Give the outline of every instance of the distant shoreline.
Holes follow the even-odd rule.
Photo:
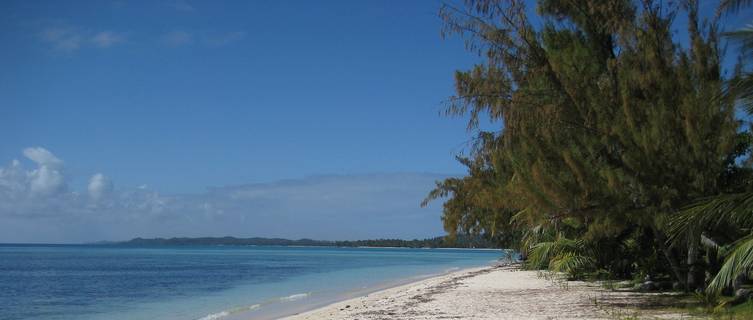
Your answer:
[[[91,246],[114,247],[159,247],[163,246],[168,247],[183,247],[194,246],[217,247],[278,247],[301,248],[348,248],[371,249],[420,249],[443,250],[464,250],[487,251],[504,251],[510,249],[494,248],[479,248],[457,247],[391,247],[369,246],[342,246],[320,245],[235,245],[213,244],[179,245],[163,244],[152,244],[142,245],[122,243],[0,243],[0,246]]]
[[[239,246],[268,246],[272,245],[294,247],[322,247],[365,248],[433,248],[456,249],[498,249],[495,244],[479,236],[459,236],[450,242],[445,236],[431,238],[407,240],[399,239],[341,240],[337,241],[329,240],[317,240],[304,238],[295,240],[280,238],[265,238],[261,237],[245,238],[238,238],[237,237],[200,237],[194,238],[184,237],[162,238],[135,238],[130,240],[116,242],[104,241],[89,243],[87,245],[125,245],[148,246],[171,245],[177,246],[194,245]]]

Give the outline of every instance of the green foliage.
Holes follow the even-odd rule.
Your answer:
[[[537,269],[547,268],[552,271],[565,273],[572,279],[582,276],[584,272],[593,271],[595,260],[592,253],[583,240],[573,240],[562,237],[560,237],[554,241],[546,242],[540,242],[534,245],[528,260],[526,263],[530,268]]]
[[[499,132],[480,132],[469,155],[457,159],[468,168],[468,176],[440,181],[424,202],[446,197],[442,220],[449,234],[479,234],[519,248],[528,268],[554,270],[575,278],[598,274],[621,278],[649,275],[657,279],[672,279],[692,290],[704,286],[703,273],[717,274],[719,286],[726,286],[733,275],[750,271],[749,248],[737,240],[749,234],[753,224],[752,172],[744,159],[750,155],[751,137],[735,116],[735,105],[753,97],[750,75],[741,67],[728,79],[723,76],[719,16],[702,22],[696,1],[585,1],[541,0],[536,3],[537,23],[532,23],[524,0],[468,0],[463,7],[445,6],[439,15],[445,20],[444,34],[462,36],[468,49],[485,59],[483,63],[455,74],[456,94],[447,101],[447,115],[468,116],[468,129],[476,129],[481,117],[500,123]],[[679,15],[686,15],[687,46],[672,34]],[[744,52],[752,48],[748,30],[727,35],[740,42]],[[727,0],[719,12],[734,12],[749,2]],[[720,264],[727,253],[735,267]]]
[[[693,296],[700,305],[705,308],[713,311],[721,303],[719,294],[715,292],[693,292]]]
[[[734,242],[732,251],[727,257],[724,264],[710,283],[708,287],[709,292],[719,293],[724,289],[732,285],[738,275],[748,275],[753,269],[753,235],[749,235]]]
[[[753,300],[745,303],[735,306],[726,311],[719,314],[715,319],[726,319],[733,320],[740,319],[738,320],[749,319],[753,319]]]

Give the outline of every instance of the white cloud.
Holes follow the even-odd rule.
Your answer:
[[[100,48],[107,48],[117,44],[122,43],[125,39],[123,35],[115,33],[108,31],[104,31],[94,34],[90,39],[92,43],[96,46]]]
[[[59,168],[63,166],[63,161],[58,158],[53,154],[49,151],[44,148],[40,147],[31,147],[23,150],[23,154],[29,159],[41,166],[46,166],[54,168]]]
[[[63,162],[50,152],[42,147],[25,148],[22,153],[29,159],[37,164],[38,168],[27,173],[29,189],[34,195],[53,195],[62,192],[66,187],[65,179],[62,172]]]
[[[331,239],[356,239],[390,237],[410,238],[434,236],[442,233],[439,202],[427,208],[420,208],[419,203],[437,180],[447,176],[432,174],[410,173],[318,176],[267,183],[220,187],[199,193],[174,195],[165,195],[144,186],[113,188],[113,183],[103,172],[89,176],[82,193],[72,189],[66,182],[75,178],[65,176],[63,161],[43,147],[25,148],[22,153],[36,164],[36,168],[24,169],[22,163],[14,160],[4,167],[0,166],[0,242],[15,241],[86,241],[126,239],[138,236],[146,237],[169,236],[249,236]],[[45,231],[31,234],[20,233],[16,230],[34,230],[42,225]],[[10,224],[19,229],[8,230]]]
[[[109,178],[100,173],[97,173],[91,177],[89,181],[88,188],[89,195],[93,200],[97,201],[105,197],[110,194],[113,190],[113,185]]]
[[[193,37],[190,33],[183,31],[171,31],[162,36],[162,42],[167,45],[172,46],[179,46],[191,44],[193,41]]]
[[[27,182],[27,174],[23,169],[19,161],[14,159],[9,166],[4,168],[0,168],[0,193],[3,193],[10,197],[14,198],[24,193],[27,187],[26,180]]]
[[[40,166],[38,169],[34,170],[29,173],[29,183],[31,192],[36,195],[53,195],[62,192],[65,188],[65,180],[61,172],[50,167],[46,166]]]

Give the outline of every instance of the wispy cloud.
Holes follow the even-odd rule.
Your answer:
[[[40,33],[40,38],[45,42],[52,46],[54,50],[66,53],[71,53],[77,51],[82,48],[88,46],[98,48],[108,48],[120,43],[124,42],[125,38],[123,34],[110,31],[93,32],[71,27],[51,27],[44,30]]]
[[[26,148],[22,153],[37,166],[27,170],[19,160],[0,168],[0,242],[17,241],[88,241],[106,239],[125,239],[137,236],[195,236],[218,235],[285,237],[292,238],[345,239],[391,237],[425,237],[441,234],[440,205],[434,204],[428,208],[419,208],[420,201],[433,186],[435,180],[447,177],[438,174],[404,173],[360,175],[329,175],[257,184],[239,185],[213,188],[201,193],[169,195],[145,187],[119,187],[102,172],[90,176],[84,192],[73,191],[67,182],[74,179],[65,174],[63,161],[44,148]]]
[[[69,54],[87,48],[106,49],[121,45],[127,42],[126,33],[108,30],[98,31],[89,31],[82,28],[70,27],[51,27],[43,30],[40,34],[40,39],[49,45],[56,51]],[[216,32],[212,33],[208,32],[202,32],[194,33],[189,31],[176,29],[160,35],[158,39],[161,44],[172,47],[188,46],[195,43],[202,46],[215,47],[219,47],[228,45],[242,41],[247,36],[245,31]]]
[[[245,38],[247,32],[241,31],[237,31],[233,32],[229,32],[220,34],[208,35],[205,38],[205,43],[210,46],[222,46],[241,41]]]
[[[191,4],[184,0],[178,0],[170,3],[170,6],[176,10],[186,12],[191,12],[195,11],[195,7],[191,5]]]
[[[108,48],[112,46],[123,42],[125,38],[123,35],[119,34],[109,31],[104,31],[94,34],[89,40],[96,46],[100,48]]]
[[[167,33],[162,36],[161,41],[165,44],[171,46],[179,46],[188,45],[193,43],[193,35],[185,31],[178,30],[172,31]]]
[[[78,50],[81,46],[84,38],[78,30],[68,27],[54,27],[45,29],[40,35],[42,40],[52,45],[54,49],[64,52],[72,52]]]
[[[215,47],[219,47],[229,45],[243,40],[246,36],[246,32],[242,31],[223,32],[219,33],[201,32],[196,33],[183,30],[174,30],[164,34],[160,37],[160,41],[165,45],[176,47],[197,44],[202,46]]]

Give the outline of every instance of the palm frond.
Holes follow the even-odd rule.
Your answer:
[[[737,43],[744,49],[750,50],[753,43],[753,25],[750,24],[736,31],[726,32],[722,34],[727,37],[731,40]]]
[[[744,73],[731,80],[724,93],[727,96],[734,97],[740,104],[743,109],[750,114],[753,114],[753,74],[749,73]],[[723,33],[723,35],[730,39],[734,43],[738,45],[741,58],[745,61],[753,61],[753,25],[748,25],[740,30]],[[753,2],[753,0],[750,0],[749,3]]]
[[[545,242],[540,242],[533,245],[530,252],[528,259],[526,263],[527,267],[533,269],[541,269],[547,267],[550,261],[554,254],[556,243],[555,241],[549,241]]]
[[[731,81],[729,90],[731,94],[735,97],[742,108],[744,110],[749,114],[753,114],[753,74],[748,73],[743,75],[739,79]],[[753,56],[753,50],[751,50],[751,56]]]
[[[585,273],[593,270],[596,260],[593,258],[594,254],[586,242],[581,239],[569,239],[560,235],[556,240],[536,243],[532,248],[531,253],[527,262],[528,267],[534,269],[542,269],[547,268],[551,271],[567,273],[569,277],[574,278]]]
[[[592,270],[596,262],[594,258],[586,255],[573,252],[564,252],[552,259],[549,265],[549,270],[557,272],[562,272],[568,274],[572,279],[585,272]]]
[[[749,273],[753,268],[753,233],[737,241],[732,251],[727,257],[720,270],[708,286],[707,291],[714,293],[718,293],[732,285],[737,276]]]
[[[739,12],[743,8],[749,6],[753,4],[753,0],[724,0],[720,2],[718,9],[718,13],[724,13],[731,14]]]
[[[742,227],[748,227],[753,225],[753,192],[743,192],[745,193],[728,194],[724,194],[704,199],[683,209],[680,213],[671,218],[668,229],[668,241],[674,245],[679,243],[688,234],[701,228],[714,228],[724,223],[728,223]]]

